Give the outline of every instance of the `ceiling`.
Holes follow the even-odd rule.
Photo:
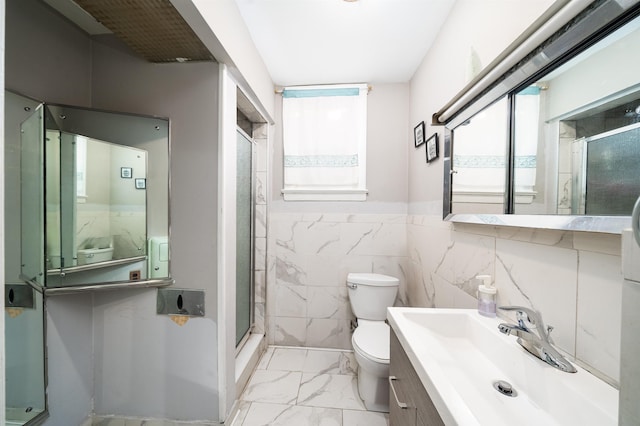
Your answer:
[[[455,0],[234,0],[275,84],[279,86],[308,84],[351,83],[385,83],[406,82],[410,80],[435,39]],[[74,0],[88,10],[84,11],[73,0],[43,0],[92,35],[113,32],[144,57],[153,62],[212,59],[203,50],[200,41],[194,36],[167,0]],[[169,40],[168,35],[176,36]]]
[[[409,82],[437,35],[455,0],[363,0],[355,1],[333,0],[235,0],[251,34],[252,38],[268,69],[275,84],[281,86],[307,84],[352,83],[358,82],[381,83]]]

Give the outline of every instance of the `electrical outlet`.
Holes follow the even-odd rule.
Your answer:
[[[129,276],[129,280],[131,281],[135,281],[140,280],[141,276],[141,271],[139,270],[133,270],[135,271],[130,271]]]

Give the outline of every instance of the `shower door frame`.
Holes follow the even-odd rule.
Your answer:
[[[254,138],[246,133],[241,127],[236,126],[236,133],[241,135],[247,139],[251,145],[251,185],[250,196],[251,200],[250,219],[250,289],[249,312],[249,327],[240,340],[236,343],[235,354],[237,356],[250,336],[255,323],[255,217],[256,195],[256,161],[255,156],[256,144]],[[237,310],[237,295],[236,297],[236,312]],[[236,282],[236,292],[237,290],[237,280]],[[237,165],[236,167],[236,176],[237,174]],[[238,338],[235,335],[234,339]],[[236,216],[237,219],[237,211]],[[237,270],[236,275],[237,278]]]

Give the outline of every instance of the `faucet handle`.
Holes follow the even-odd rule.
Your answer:
[[[537,326],[541,322],[541,318],[539,313],[532,309],[526,307],[520,306],[502,306],[498,308],[506,311],[516,311],[516,315],[519,325],[522,326],[524,321],[526,321],[533,325]]]

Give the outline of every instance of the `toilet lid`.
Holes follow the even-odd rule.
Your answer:
[[[368,358],[382,362],[388,363],[390,356],[390,327],[382,320],[359,325],[355,330],[352,339],[353,344],[358,348],[360,352]]]

